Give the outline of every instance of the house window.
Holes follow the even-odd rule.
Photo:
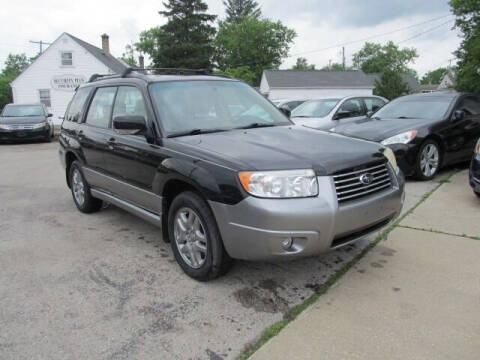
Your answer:
[[[40,89],[39,91],[38,89],[39,95],[40,103],[44,104],[47,107],[51,107],[51,102],[50,89]]]
[[[73,64],[73,57],[72,52],[62,52],[61,55],[61,62],[62,66],[72,66]]]

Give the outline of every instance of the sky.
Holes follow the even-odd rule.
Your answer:
[[[384,43],[391,40],[403,47],[416,47],[419,57],[412,66],[421,76],[428,71],[455,63],[453,53],[461,42],[458,31],[453,29],[454,19],[446,0],[257,0],[261,6],[263,16],[272,20],[279,20],[296,31],[297,35],[290,50],[290,56],[284,60],[281,68],[290,68],[300,55],[320,69],[330,62],[342,62],[342,47],[344,43],[347,66],[351,63],[351,56],[362,47],[367,38],[374,42]],[[163,6],[161,0],[87,0],[75,1],[53,0],[7,0],[2,6],[0,18],[0,63],[1,67],[9,53],[24,53],[28,56],[37,55],[40,46],[28,41],[52,42],[65,31],[101,48],[101,34],[109,33],[111,53],[118,57],[122,55],[126,45],[137,41],[142,30],[164,24],[167,20],[157,13]],[[206,0],[210,12],[222,19],[226,16],[222,0]]]

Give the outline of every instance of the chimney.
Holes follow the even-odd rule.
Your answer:
[[[109,43],[109,36],[105,33],[101,35],[102,41],[102,48],[104,53],[106,54],[110,54]]]
[[[145,56],[141,55],[139,57],[139,68],[143,69],[144,67],[144,57]]]

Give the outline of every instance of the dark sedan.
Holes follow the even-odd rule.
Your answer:
[[[472,187],[475,194],[480,198],[480,139],[479,139],[474,150],[474,154],[471,162],[470,169],[470,174],[469,178],[470,180],[470,184]]]
[[[369,118],[364,118],[348,124],[340,124],[330,130],[345,135],[379,142],[393,149],[396,156],[398,164],[406,176],[413,176],[421,180],[428,180],[433,178],[442,166],[470,160],[476,143],[480,136],[480,98],[474,95],[458,93],[453,91],[443,91],[426,94],[418,94],[401,97],[387,104]]]
[[[53,115],[48,113],[44,105],[40,104],[7,104],[4,108],[0,116],[0,141],[4,142],[7,141],[38,140],[49,141],[54,137],[54,130],[53,123],[50,118]]]

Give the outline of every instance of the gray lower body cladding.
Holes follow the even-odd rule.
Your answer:
[[[226,250],[232,258],[251,260],[270,260],[295,258],[314,255],[351,243],[386,225],[400,214],[404,198],[404,180],[401,174],[394,182],[393,187],[367,197],[339,204],[336,197],[335,188],[331,177],[318,177],[319,193],[318,197],[295,199],[263,199],[250,196],[235,205],[228,205],[215,202],[209,202],[216,218]],[[281,244],[290,237],[293,241],[291,247],[286,250]]]

